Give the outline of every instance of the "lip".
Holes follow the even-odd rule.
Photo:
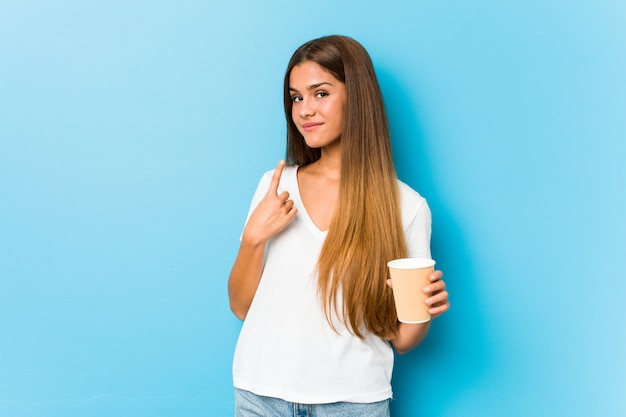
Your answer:
[[[318,127],[322,125],[324,123],[318,122],[308,122],[310,123],[305,123],[301,125],[302,129],[307,132],[313,131],[314,130]]]

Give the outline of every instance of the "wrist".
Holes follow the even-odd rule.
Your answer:
[[[265,247],[268,240],[260,236],[257,236],[254,234],[244,232],[241,239],[241,246],[248,248],[253,249],[261,247]]]

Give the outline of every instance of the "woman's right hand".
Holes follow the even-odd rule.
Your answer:
[[[293,200],[289,200],[289,194],[286,190],[278,195],[278,188],[285,163],[284,161],[280,161],[274,171],[269,188],[265,196],[259,203],[251,215],[244,229],[242,236],[242,243],[245,242],[255,245],[264,243],[281,230],[295,217],[297,210],[294,206]]]
[[[267,193],[257,206],[248,220],[243,232],[239,251],[229,277],[228,288],[231,310],[239,319],[244,320],[248,312],[261,278],[264,263],[265,245],[268,240],[286,226],[294,217],[297,211],[292,200],[289,200],[288,192],[278,193],[278,187],[285,163],[280,161],[275,170]]]

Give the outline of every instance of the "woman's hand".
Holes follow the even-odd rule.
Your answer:
[[[446,284],[442,279],[443,275],[442,271],[438,270],[433,272],[429,275],[429,280],[432,282],[423,288],[423,292],[431,295],[424,301],[429,307],[429,313],[433,319],[434,318],[439,316],[449,310],[450,304],[448,299],[449,295],[446,289]],[[387,285],[392,288],[391,278],[387,280]]]
[[[259,284],[262,275],[265,253],[265,248],[267,241],[286,226],[294,217],[297,211],[292,200],[289,200],[289,195],[286,191],[278,195],[278,188],[282,172],[285,165],[284,161],[280,161],[274,171],[268,191],[251,215],[243,232],[239,251],[229,277],[228,286],[229,297],[231,310],[239,319],[244,320],[247,314]]]
[[[424,301],[429,307],[429,312],[432,318],[436,318],[449,310],[450,305],[449,300],[449,295],[446,289],[446,284],[442,279],[443,275],[442,271],[437,270],[430,274],[429,278],[432,283],[423,288],[424,293],[431,295]]]
[[[280,161],[276,167],[267,193],[252,213],[244,229],[242,236],[242,242],[248,242],[254,244],[259,244],[264,243],[281,230],[295,217],[297,210],[294,206],[293,200],[289,200],[289,193],[285,191],[278,195],[278,187],[285,163],[284,161]]]
[[[403,354],[409,352],[422,342],[428,333],[432,320],[427,322],[414,324],[398,322],[398,331],[396,337],[390,341],[396,352]],[[446,289],[446,284],[442,279],[443,273],[440,271],[435,271],[428,276],[431,283],[423,288],[423,292],[430,295],[424,302],[429,306],[429,311],[431,319],[439,316],[448,310],[450,306]],[[387,286],[392,287],[391,279],[388,279]]]

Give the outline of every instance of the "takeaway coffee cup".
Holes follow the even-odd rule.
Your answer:
[[[430,320],[429,308],[424,302],[429,295],[423,292],[423,288],[431,283],[428,277],[434,270],[435,261],[427,258],[403,258],[388,262],[398,320],[405,323],[422,323]]]

